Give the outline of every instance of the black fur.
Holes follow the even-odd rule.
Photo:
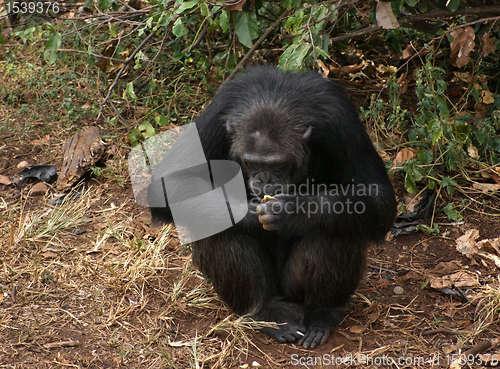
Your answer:
[[[343,309],[363,276],[368,244],[381,241],[391,226],[396,213],[395,197],[383,163],[358,117],[358,113],[342,87],[313,72],[299,74],[285,73],[269,67],[257,67],[224,84],[196,122],[207,160],[222,159],[236,160],[242,166],[247,186],[249,211],[246,217],[235,226],[223,232],[192,244],[194,263],[212,283],[219,296],[238,314],[249,314],[256,319],[281,323],[278,329],[266,328],[261,330],[281,342],[297,342],[307,348],[313,348],[326,342],[330,331],[343,319]],[[169,208],[151,208],[153,220],[155,224],[173,222]],[[347,208],[349,203],[363,203],[365,211],[358,214]],[[344,203],[344,212],[326,211],[327,207]],[[273,195],[271,200],[260,204],[264,194]],[[358,190],[341,192],[354,186]],[[318,208],[323,211],[305,213]],[[374,191],[368,196],[368,187]],[[299,191],[302,184],[306,192]]]

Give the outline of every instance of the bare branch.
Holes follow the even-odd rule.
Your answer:
[[[275,28],[278,27],[282,19],[286,17],[293,9],[287,9],[266,31],[254,44],[248,52],[235,68],[228,78],[228,80],[232,79],[244,65],[248,60],[251,56],[268,36],[272,33]]]

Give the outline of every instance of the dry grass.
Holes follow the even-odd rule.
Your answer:
[[[125,200],[119,207],[105,200],[103,190],[94,187],[81,192],[81,196],[55,208],[22,196],[18,202],[9,205],[5,200],[0,201],[1,229],[0,307],[0,334],[4,339],[0,353],[0,367],[61,367],[117,367],[121,365],[149,368],[189,368],[225,367],[228,361],[235,362],[247,354],[246,347],[252,344],[247,332],[259,327],[258,323],[228,314],[211,288],[191,265],[189,250],[177,243],[169,226],[155,232],[139,221],[136,214],[132,214]],[[178,316],[187,316],[206,321],[200,328],[188,329],[179,326]],[[73,229],[87,230],[79,236],[72,233]],[[218,313],[226,318],[216,325]]]
[[[3,199],[0,203],[1,226],[0,267],[0,336],[5,340],[0,349],[0,368],[41,368],[66,367],[87,368],[124,367],[149,368],[229,368],[257,362],[265,368],[291,368],[291,354],[306,357],[325,354],[341,356],[362,355],[366,358],[393,357],[429,358],[438,354],[451,353],[476,344],[479,339],[495,338],[500,306],[498,279],[494,279],[476,294],[474,300],[476,322],[472,322],[474,308],[445,299],[436,309],[446,315],[428,314],[421,310],[430,308],[417,301],[418,293],[406,303],[399,303],[393,298],[390,303],[381,301],[376,282],[383,270],[395,275],[390,262],[372,258],[373,271],[368,274],[368,288],[361,289],[353,299],[350,313],[325,352],[317,353],[286,345],[277,345],[256,332],[263,324],[247,318],[231,315],[192,265],[188,248],[179,244],[170,226],[154,231],[147,224],[148,215],[128,198],[122,198],[119,202],[102,187],[96,186],[81,191],[81,196],[55,208],[24,195],[16,201],[9,202]],[[436,329],[442,333],[422,334],[422,329]],[[358,362],[358,367],[371,367],[367,360]],[[84,234],[74,235],[73,229],[86,230]],[[329,367],[322,365],[309,365],[313,368]],[[426,367],[417,364],[405,367]]]
[[[480,332],[492,324],[497,324],[500,320],[500,275],[496,277],[498,283],[494,284],[485,285],[481,290],[476,293],[471,302],[475,306],[476,328],[477,332]]]
[[[322,364],[293,365],[292,354],[303,358],[330,355],[344,358],[351,357],[434,358],[440,354],[440,367],[448,367],[445,356],[464,352],[482,340],[493,340],[500,337],[499,320],[500,298],[498,272],[494,267],[474,264],[454,251],[454,233],[447,238],[429,238],[423,235],[399,237],[372,252],[370,262],[374,266],[350,305],[347,317],[326,345],[312,351],[292,345],[280,345],[255,332],[263,324],[230,313],[191,263],[189,248],[179,244],[171,228],[153,230],[148,226],[149,212],[133,203],[131,190],[127,182],[126,157],[129,147],[124,141],[128,129],[105,122],[104,127],[115,137],[108,151],[110,156],[99,178],[102,182],[82,192],[80,196],[57,208],[47,206],[44,198],[32,198],[25,189],[19,198],[12,186],[0,187],[0,368],[251,368],[254,360],[264,368],[333,368]],[[76,122],[64,112],[57,118],[50,114],[61,110],[62,92],[54,98],[47,98],[52,87],[37,78],[36,71],[20,63],[20,78],[5,80],[5,64],[0,63],[0,82],[9,89],[9,97],[19,94],[9,105],[0,100],[0,137],[10,136],[0,146],[0,173],[12,177],[20,160],[38,158],[36,163],[61,164],[60,150],[65,140],[77,127],[91,122],[83,112]],[[428,271],[434,268],[439,260],[462,259],[464,268],[478,273],[482,285],[470,305],[424,286]],[[105,90],[103,85],[93,86],[83,81],[71,81],[74,106],[98,106],[99,100],[90,98]],[[52,137],[44,148],[34,148],[30,141],[44,136],[48,131]],[[428,368],[430,363],[414,363],[392,367],[405,368]],[[37,104],[33,110],[18,113],[30,98]],[[90,65],[84,71],[100,84],[107,83],[98,78]],[[374,368],[366,359],[350,367]],[[404,287],[404,294],[396,296],[392,291],[396,284]],[[477,222],[487,226],[493,219],[484,217]],[[44,88],[25,88],[29,81],[36,87],[40,81]],[[58,69],[56,74],[62,77],[71,70]],[[499,349],[492,348],[484,353],[497,354]],[[84,91],[88,97],[76,95]]]

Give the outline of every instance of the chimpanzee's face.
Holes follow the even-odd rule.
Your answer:
[[[304,145],[311,133],[310,127],[304,132],[299,132],[294,136],[285,137],[261,130],[238,132],[237,128],[228,123],[227,130],[232,139],[231,153],[234,160],[238,161],[242,167],[249,188],[253,194],[262,199],[266,195],[270,196],[282,193],[287,193],[287,186],[293,183],[307,161]]]

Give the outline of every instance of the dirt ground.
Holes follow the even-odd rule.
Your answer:
[[[441,232],[438,237],[418,233],[388,238],[387,242],[370,248],[367,275],[350,303],[347,316],[325,345],[313,350],[306,350],[292,344],[278,344],[254,330],[256,324],[232,315],[191,265],[189,248],[178,243],[174,230],[151,229],[148,210],[135,203],[126,169],[127,146],[119,136],[108,140],[107,154],[100,166],[110,169],[103,175],[89,177],[69,204],[53,207],[46,203],[58,193],[51,188],[44,194],[35,196],[31,192],[37,181],[30,181],[21,191],[13,184],[0,184],[0,368],[319,368],[342,367],[361,368],[494,367],[500,359],[500,350],[493,345],[500,336],[498,309],[489,317],[482,317],[475,301],[469,304],[463,296],[453,296],[431,288],[428,278],[462,271],[477,278],[477,287],[461,289],[470,297],[490,291],[491,301],[499,300],[498,270],[492,261],[465,257],[456,250],[455,240],[469,229],[479,229],[480,239],[500,237],[500,220],[498,216],[481,215],[481,208],[471,206],[463,212],[464,222],[453,224],[439,213],[436,218]],[[47,139],[44,121],[33,122],[29,131],[16,115],[17,108],[0,103],[0,123],[10,114],[9,127],[0,129],[0,174],[12,180],[20,173],[18,166],[23,160],[30,164],[54,164],[59,172],[63,160],[61,151],[65,141],[75,130],[74,126]],[[394,179],[399,201],[404,194],[401,179]],[[472,356],[462,356],[462,366],[452,366],[452,360],[474,350]],[[119,178],[126,179],[121,187]]]

